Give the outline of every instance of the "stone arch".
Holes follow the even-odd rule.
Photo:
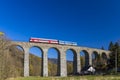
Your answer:
[[[108,57],[106,53],[104,52],[102,52],[101,55],[101,59],[102,63],[105,67],[103,68],[106,68],[108,63]]]
[[[67,66],[67,73],[69,75],[69,74],[74,74],[77,73],[77,52],[74,49],[71,48],[66,49],[66,61],[67,61],[67,51],[69,51],[71,53],[72,52],[73,58],[72,59],[74,60],[72,61],[72,69],[73,69],[71,73],[68,73],[68,66]],[[71,50],[69,51],[69,50]],[[71,51],[71,52],[70,51]]]
[[[93,51],[92,54],[92,66],[94,66],[95,68],[97,61],[97,60],[100,56],[97,51]]]
[[[40,46],[32,45],[34,46],[30,46],[29,51],[29,72],[30,76],[42,76],[43,74],[43,50]],[[35,53],[30,54],[32,53],[30,53],[31,49],[33,50],[37,50],[38,53],[37,54]]]
[[[102,58],[103,59],[107,60],[107,56],[105,52],[102,52],[101,56]]]
[[[89,54],[87,50],[81,50],[79,53],[80,53],[80,56],[83,56],[84,57],[84,63],[83,63],[83,67],[80,69],[83,70],[86,69],[89,66]],[[80,60],[82,64],[82,61]],[[80,59],[81,59],[81,58]]]
[[[13,75],[15,75],[15,76],[17,75],[17,76],[24,76],[23,74],[24,74],[24,54],[25,54],[25,50],[24,50],[24,47],[18,44],[12,44],[12,45],[9,45],[8,50],[9,51],[9,57],[6,59],[9,60],[9,65],[12,65],[13,68],[12,69],[15,69],[13,70]],[[13,62],[11,63],[11,60],[15,62]],[[11,58],[11,59],[10,58]],[[10,59],[10,60],[9,59]],[[12,71],[12,70],[11,70]],[[17,73],[17,74],[16,74]]]
[[[99,55],[97,51],[93,51],[92,55],[95,55],[93,56],[92,57],[92,58],[97,59],[98,55]]]
[[[8,49],[11,49],[13,47],[17,47],[17,46],[21,48],[23,51],[24,52],[25,51],[23,46],[22,46],[18,44],[11,44],[13,45],[9,45]]]
[[[31,47],[30,45],[29,50],[33,47],[35,47],[41,50],[42,54],[43,52],[43,51],[42,47],[34,45],[32,46]]]
[[[48,61],[48,74],[49,76],[51,71],[52,71],[56,72],[51,75],[52,76],[60,76],[60,52],[58,48],[54,47],[49,47],[48,49],[47,56],[49,54],[49,50],[51,50],[55,53],[57,53],[55,57],[55,55],[53,55],[54,59],[49,60]],[[53,64],[53,67],[50,67],[49,64],[49,62],[52,66]],[[49,68],[53,69],[50,71]],[[48,58],[49,59],[49,55]],[[56,68],[53,68],[54,67]]]
[[[60,50],[58,48],[54,47],[49,47],[48,50],[52,48],[58,51],[59,54],[60,52]]]

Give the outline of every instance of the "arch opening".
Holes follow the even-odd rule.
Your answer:
[[[68,49],[66,52],[66,56],[67,68],[67,75],[73,75],[73,74],[77,73],[77,56],[76,52],[72,49]]]
[[[29,51],[29,72],[30,76],[42,76],[43,75],[42,71],[43,73],[42,66],[43,62],[42,64],[43,57],[42,56],[43,52],[41,48],[36,46],[34,46],[30,48]]]
[[[80,59],[81,67],[81,71],[86,70],[88,69],[89,63],[89,55],[87,51],[86,50],[82,50],[81,52],[80,50]]]
[[[107,55],[104,53],[102,53],[102,59],[107,60]]]
[[[96,67],[97,63],[98,60],[97,60],[99,57],[98,53],[95,51],[92,53],[92,66],[95,67]]]
[[[7,58],[6,59],[7,60],[7,65],[9,68],[6,68],[6,69],[11,69],[7,71],[8,75],[10,70],[12,72],[12,74],[10,73],[11,74],[11,77],[16,77],[16,76],[24,76],[23,74],[24,74],[24,49],[21,46],[18,45],[13,45],[9,47],[9,54],[7,54]],[[9,65],[9,66],[8,65]],[[10,66],[11,66],[11,67]]]
[[[60,53],[58,49],[53,47],[51,48],[49,48],[48,51],[48,76],[59,76],[60,74]]]
[[[107,65],[107,61],[108,59],[106,54],[105,53],[102,53],[101,57],[102,55],[102,60],[103,64]]]

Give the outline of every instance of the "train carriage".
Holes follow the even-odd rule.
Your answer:
[[[30,40],[30,42],[33,42],[44,43],[54,44],[58,44],[58,40],[52,39],[40,38],[35,38],[31,37]]]
[[[75,42],[66,41],[53,39],[40,38],[31,37],[29,41],[32,42],[39,43],[43,43],[54,44],[67,45],[76,46],[78,44]]]

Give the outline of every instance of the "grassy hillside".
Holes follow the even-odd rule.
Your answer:
[[[23,51],[18,48],[15,46],[11,46],[9,50],[10,51],[4,54],[6,55],[2,56],[3,59],[1,60],[4,60],[2,64],[0,64],[0,65],[4,65],[4,67],[6,68],[2,69],[2,73],[4,73],[4,74],[0,74],[2,78],[3,75],[5,75],[4,79],[5,78],[12,77],[19,77],[23,76],[24,68],[24,55]],[[42,74],[42,58],[39,57],[32,54],[30,54],[29,57],[29,62],[30,72],[30,76],[41,76]],[[56,76],[57,74],[57,59],[48,59],[48,72],[49,76]],[[70,61],[69,60],[67,64],[68,70],[69,72],[67,73],[71,73],[73,69],[72,66],[72,62]]]
[[[16,47],[10,47],[13,49],[10,50],[10,54],[9,55],[12,59],[12,64],[14,64],[15,68],[18,73],[17,76],[23,76],[23,72],[24,62],[24,53]],[[41,58],[30,53],[29,58],[29,62],[30,72],[30,76],[41,76],[42,74],[42,58]],[[50,76],[53,76],[57,74],[57,66],[56,61],[58,60],[54,59],[49,59],[48,64],[48,72]]]
[[[9,46],[9,47],[8,49],[8,44],[12,41],[7,40],[7,39],[3,37],[1,38],[0,39],[0,80],[5,79],[11,77],[19,77],[23,76],[24,68],[24,53],[21,49],[16,46]],[[30,71],[30,76],[41,76],[42,74],[42,59],[39,57],[32,54],[30,54],[29,56],[30,60],[29,61],[30,65],[29,63]],[[57,60],[55,59],[49,59],[48,62],[48,72],[49,76],[56,76],[57,74]],[[68,74],[71,73],[72,73],[73,67],[73,65],[71,61],[68,61],[67,64]]]

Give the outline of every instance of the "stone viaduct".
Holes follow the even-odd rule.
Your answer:
[[[18,46],[22,47],[22,48],[24,51],[24,75],[25,77],[29,76],[29,49],[32,47],[37,47],[41,49],[42,51],[42,75],[46,77],[48,76],[48,60],[47,53],[49,48],[54,48],[59,52],[58,57],[58,66],[59,70],[58,71],[58,75],[63,77],[67,76],[67,71],[66,56],[66,51],[69,49],[73,51],[74,51],[74,55],[73,68],[74,73],[79,73],[81,70],[80,56],[80,52],[83,51],[87,53],[88,57],[86,61],[87,63],[87,65],[92,65],[92,53],[94,53],[94,52],[101,55],[104,54],[105,54],[108,59],[109,57],[109,55],[110,51],[103,50],[99,49],[84,47],[76,46],[60,45],[56,44],[52,44],[38,43],[22,42],[16,42],[14,41],[12,42],[8,45],[13,46]]]

